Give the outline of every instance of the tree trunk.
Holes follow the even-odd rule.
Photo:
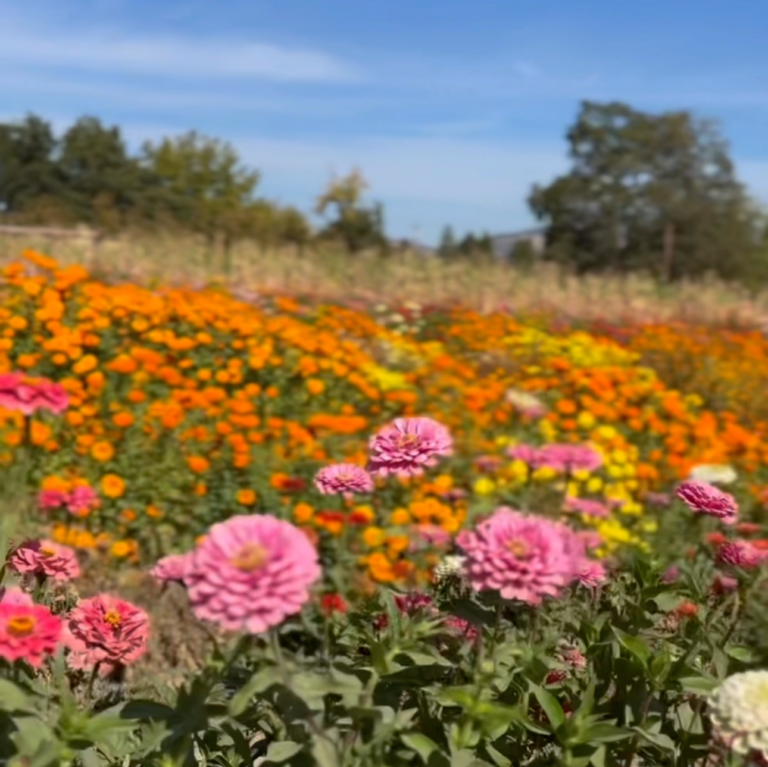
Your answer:
[[[675,228],[673,223],[667,223],[664,229],[663,252],[663,264],[662,277],[667,282],[671,282],[673,277],[673,264],[675,241]]]

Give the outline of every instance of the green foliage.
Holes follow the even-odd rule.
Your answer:
[[[755,252],[757,223],[752,205],[737,178],[724,140],[711,122],[699,121],[686,112],[669,112],[658,115],[641,112],[621,103],[583,102],[578,118],[567,134],[572,164],[571,170],[545,187],[536,186],[528,200],[533,211],[548,227],[549,255],[573,265],[578,272],[641,269],[668,280],[712,272],[724,278],[744,277]]]

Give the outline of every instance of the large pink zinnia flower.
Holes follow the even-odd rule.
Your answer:
[[[155,566],[151,569],[150,574],[159,581],[173,581],[183,583],[190,563],[192,554],[191,552],[186,554],[165,556],[156,562]]]
[[[41,490],[37,498],[37,502],[40,509],[44,511],[49,511],[61,508],[67,505],[70,496],[65,491],[54,489]]]
[[[11,662],[24,660],[34,667],[38,668],[43,664],[44,656],[54,653],[62,633],[62,623],[60,618],[52,614],[46,607],[25,602],[15,597],[10,599],[4,598],[0,603],[0,656]]]
[[[425,468],[436,465],[438,456],[450,455],[453,451],[453,440],[447,428],[433,419],[426,417],[396,418],[371,439],[369,471],[374,474],[384,476],[391,474],[409,476],[422,475]]]
[[[736,540],[723,543],[719,548],[717,554],[717,559],[720,563],[746,569],[751,569],[756,567],[763,563],[768,557],[768,552],[761,550],[754,546],[751,542],[743,540]]]
[[[555,443],[544,446],[539,452],[537,462],[539,467],[547,467],[562,473],[572,473],[576,471],[593,471],[603,466],[603,458],[600,453],[588,446],[564,443]]]
[[[544,596],[555,596],[579,577],[587,561],[584,542],[565,525],[541,517],[531,516],[503,507],[471,531],[462,531],[457,537],[457,544],[466,552],[465,569],[468,580],[476,590],[498,590],[503,598],[539,604]]]
[[[331,495],[361,493],[371,493],[374,489],[373,480],[366,470],[351,463],[342,463],[324,467],[315,475],[314,484],[323,495]]]
[[[92,487],[85,485],[81,485],[74,488],[67,496],[66,504],[69,512],[75,516],[83,516],[98,506],[100,501],[97,493]]]
[[[27,541],[21,545],[14,551],[9,560],[10,567],[20,573],[47,577],[57,581],[66,581],[79,577],[80,569],[76,555],[73,549],[49,540]]]
[[[11,372],[4,374],[0,374],[0,407],[29,416],[41,409],[47,409],[59,415],[67,409],[69,400],[66,390],[59,384],[43,378],[31,378],[19,372]]]
[[[506,455],[513,460],[518,460],[523,462],[531,468],[536,468],[540,465],[541,449],[534,446],[526,444],[520,444],[509,447],[506,451]]]
[[[106,594],[102,594],[92,598],[81,600],[69,615],[65,635],[65,642],[70,651],[68,662],[72,669],[91,670],[98,664],[100,674],[105,676],[121,667],[133,663],[146,652],[149,632],[149,619],[145,611],[128,602]]]
[[[688,480],[681,483],[676,489],[676,495],[688,505],[694,512],[701,513],[718,518],[725,524],[729,525],[736,522],[738,510],[738,506],[733,496],[706,482],[695,480]]]
[[[281,623],[285,618],[298,612],[310,598],[309,589],[322,575],[316,550],[304,532],[287,522],[268,515],[240,515],[213,526],[204,540],[192,554],[185,580],[192,608],[198,618],[215,622],[224,629],[259,634]]]

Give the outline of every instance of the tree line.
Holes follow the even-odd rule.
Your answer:
[[[728,146],[717,125],[683,110],[649,114],[619,102],[600,103],[584,101],[566,135],[571,167],[548,185],[535,185],[527,202],[547,235],[544,253],[536,254],[527,242],[517,244],[513,259],[526,264],[538,257],[568,266],[578,273],[643,270],[669,281],[711,273],[723,278],[751,281],[768,278],[768,244],[765,212],[738,180]],[[211,247],[220,242],[227,254],[236,241],[250,239],[265,247],[293,244],[300,252],[311,242],[335,242],[354,253],[374,248],[385,254],[393,246],[386,236],[383,205],[363,203],[367,183],[359,171],[332,180],[319,196],[314,210],[325,222],[315,229],[305,214],[293,206],[283,206],[257,195],[261,174],[244,164],[231,144],[193,132],[143,144],[136,155],[130,154],[118,126],[105,126],[96,117],[81,117],[59,137],[45,120],[32,114],[18,123],[0,124],[0,205],[5,221],[29,224],[88,224],[107,234],[134,228],[180,228],[203,236]],[[446,226],[437,253],[444,258],[466,258],[480,261],[494,251],[491,236],[469,233],[460,239]]]

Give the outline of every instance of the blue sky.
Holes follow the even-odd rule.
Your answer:
[[[720,121],[732,147],[739,174],[759,199],[768,200],[768,3],[743,0],[443,0],[163,0],[0,0],[0,120],[16,119],[31,111],[46,117],[61,131],[79,115],[90,114],[122,127],[130,145],[193,128],[230,141],[248,164],[262,171],[261,194],[308,210],[331,176],[359,167],[370,182],[370,198],[384,202],[390,235],[434,242],[447,222],[460,234],[470,231],[508,232],[535,225],[525,202],[532,183],[546,182],[567,168],[564,133],[576,115],[579,99],[621,100],[647,110],[687,108]]]

